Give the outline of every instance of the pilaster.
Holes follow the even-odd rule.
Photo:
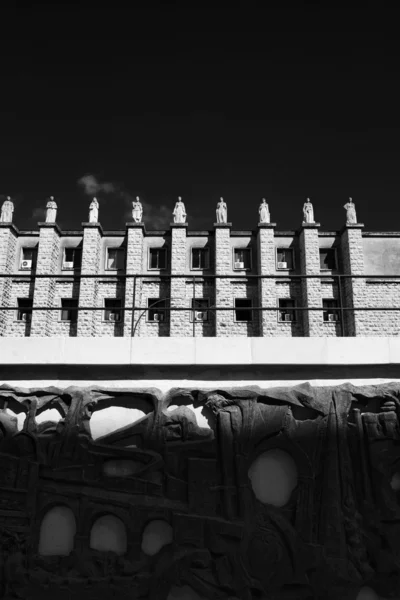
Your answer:
[[[12,274],[14,269],[16,254],[17,241],[19,232],[17,228],[11,223],[0,222],[0,273],[5,274]],[[0,278],[0,306],[11,306],[12,300],[12,278]],[[7,335],[8,325],[13,319],[13,311],[0,311],[0,336]]]
[[[275,274],[275,252],[274,233],[275,223],[261,223],[259,226],[257,239],[258,259],[258,274],[261,276]],[[276,288],[275,279],[271,278],[261,278],[258,285],[259,299],[259,306],[266,307],[276,307]],[[260,336],[264,337],[276,335],[277,325],[277,313],[274,311],[259,311]]]
[[[171,223],[171,275],[178,275],[185,274],[186,270],[186,251],[187,223]],[[175,311],[171,310],[170,317],[170,337],[185,337],[191,334],[191,330],[190,311]],[[190,306],[186,297],[186,278],[182,277],[172,277],[170,286],[171,308]]]
[[[60,245],[61,231],[56,223],[39,222],[38,224],[39,228],[39,240],[36,271],[36,275],[54,275],[57,273]],[[56,281],[54,277],[49,278],[45,277],[35,279],[34,286],[33,307],[55,307],[55,299]],[[60,316],[57,310],[46,311],[33,310],[30,336],[45,337],[53,335],[54,325]]]
[[[364,258],[362,238],[362,234],[363,224],[350,224],[343,227],[341,231],[341,246],[343,265],[343,273],[346,275],[362,275],[365,273],[364,266]],[[348,308],[352,308],[365,305],[366,299],[366,286],[365,279],[361,278],[345,278],[343,286],[344,290],[344,306]],[[359,311],[352,313],[352,311],[345,311],[345,332],[349,336],[363,335],[364,322],[368,315]]]
[[[126,275],[140,275],[143,271],[143,242],[145,234],[145,227],[144,223],[130,222],[126,224],[127,232],[126,236],[127,240],[126,257]],[[141,306],[141,294],[143,279],[141,278],[127,277],[125,285],[125,298],[124,302],[126,307]],[[140,312],[125,311],[124,320],[124,336],[130,337],[137,319],[140,317]],[[142,318],[138,326],[139,330]]]
[[[229,275],[232,271],[232,256],[230,242],[230,235],[231,223],[215,223],[215,275]],[[229,278],[218,279],[218,276],[215,281],[215,301],[216,307],[233,307],[231,285]],[[230,334],[234,316],[232,311],[216,310],[216,336],[226,336]]]
[[[103,235],[103,231],[100,223],[82,223],[83,231],[83,241],[82,256],[81,275],[98,275],[100,271],[101,242]],[[98,304],[98,292],[99,286],[97,277],[81,278],[79,297],[79,307],[96,307]],[[89,337],[96,335],[96,318],[95,311],[87,310],[79,310],[78,315],[78,336]]]
[[[300,251],[301,273],[304,275],[320,275],[320,260],[318,235],[319,223],[303,223],[300,235]],[[321,280],[317,278],[304,278],[301,283],[302,295],[302,307],[322,307]],[[317,337],[321,335],[321,323],[323,316],[322,311],[302,311],[303,315],[298,316],[303,319],[304,336]]]

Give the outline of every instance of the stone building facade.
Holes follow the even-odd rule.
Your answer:
[[[167,337],[197,336],[212,337],[281,337],[398,336],[400,329],[400,307],[400,233],[365,232],[362,224],[349,223],[340,231],[323,231],[318,223],[304,223],[298,231],[279,231],[274,223],[261,223],[255,231],[237,231],[228,223],[217,223],[211,231],[191,231],[186,223],[173,223],[166,231],[148,231],[142,223],[128,223],[123,231],[107,231],[97,222],[83,223],[80,231],[61,231],[56,223],[40,223],[37,231],[20,231],[13,223],[1,222],[0,227],[0,320],[0,336]]]

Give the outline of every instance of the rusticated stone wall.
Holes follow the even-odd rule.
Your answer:
[[[155,388],[109,390],[100,388],[0,388],[0,598],[53,598],[181,600],[186,599],[266,600],[301,599],[355,600],[400,597],[400,384],[392,384],[358,387],[348,384],[331,387],[298,386],[262,389],[257,387],[221,389],[175,388],[164,394]],[[126,415],[118,425],[111,416],[118,410]]]

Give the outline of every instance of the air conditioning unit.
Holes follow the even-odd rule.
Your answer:
[[[283,317],[283,321],[292,321],[293,319],[293,315],[291,314],[284,314]]]
[[[278,268],[281,269],[287,269],[287,262],[278,262]]]
[[[120,315],[117,313],[110,313],[109,316],[109,320],[112,321],[120,321]]]
[[[73,261],[68,261],[64,262],[64,266],[63,264],[64,269],[73,269],[74,265]]]
[[[164,314],[160,313],[155,313],[153,319],[154,321],[158,321],[159,322],[164,321]]]
[[[328,321],[334,322],[338,321],[338,315],[336,314],[328,314]]]
[[[246,268],[244,266],[244,262],[235,262],[234,264],[234,268],[237,269],[242,269]]]
[[[32,266],[32,260],[23,260],[21,264],[21,269],[27,269],[31,270]]]
[[[196,311],[195,314],[195,319],[198,321],[205,321],[208,319],[207,312],[203,311]]]

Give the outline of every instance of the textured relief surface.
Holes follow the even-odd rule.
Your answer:
[[[358,387],[348,384],[329,388],[304,385],[283,388],[173,389],[164,395],[157,388],[110,390],[98,388],[28,389],[0,386],[0,597],[66,600],[70,598],[168,600],[176,599],[249,600],[400,598],[400,384]],[[93,415],[109,415],[103,422]]]

